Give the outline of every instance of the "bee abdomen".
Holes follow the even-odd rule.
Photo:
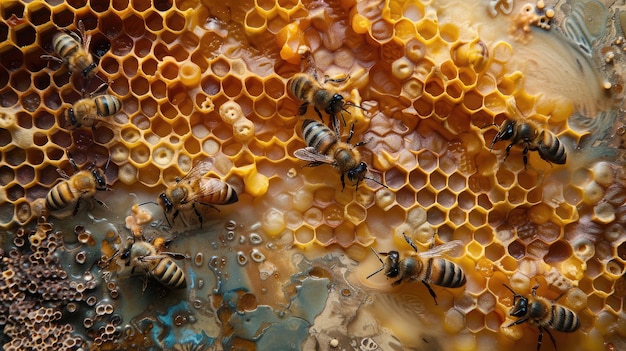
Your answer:
[[[53,44],[54,50],[60,57],[65,58],[73,54],[75,51],[79,49],[80,45],[77,41],[69,35],[62,33],[53,39]]]
[[[161,260],[155,268],[154,267],[153,273],[157,279],[163,284],[169,287],[176,288],[182,288],[186,287],[186,282],[184,273],[181,268],[177,266],[175,262],[168,258],[166,258]]]
[[[50,191],[46,197],[46,207],[51,210],[54,211],[63,209],[67,207],[74,201],[74,197],[72,193],[71,189],[67,181],[55,185]]]
[[[296,97],[301,100],[306,100],[308,92],[313,88],[313,82],[305,76],[294,76],[291,81],[289,85],[289,89],[294,95]]]
[[[337,140],[333,132],[326,126],[322,123],[311,119],[308,119],[303,122],[302,131],[303,137],[307,145],[314,148],[319,152],[323,154],[327,154],[328,150],[337,142]]]
[[[566,152],[565,148],[558,138],[553,133],[543,131],[543,136],[540,142],[539,149],[542,156],[549,161],[559,164],[565,164],[566,160]]]
[[[116,97],[111,95],[101,95],[94,98],[94,100],[96,105],[96,109],[99,116],[103,117],[110,116],[119,112],[121,108],[121,104],[120,100]]]
[[[560,306],[556,305],[552,305],[552,317],[549,324],[554,329],[563,332],[573,332],[577,330],[580,326],[580,322],[578,318],[575,313],[567,308]]]
[[[466,278],[464,273],[461,267],[454,263],[445,259],[432,259],[432,270],[431,279],[434,284],[445,287],[454,288],[463,286],[466,282]]]

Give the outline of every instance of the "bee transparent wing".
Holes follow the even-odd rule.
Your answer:
[[[462,241],[458,240],[456,240],[434,247],[427,251],[419,253],[420,258],[425,258],[438,257],[447,252],[455,249],[458,247],[462,247],[463,245]]]
[[[294,156],[304,161],[314,162],[318,162],[332,164],[334,163],[334,159],[317,151],[314,147],[308,147],[296,150],[294,153]]]
[[[214,158],[208,158],[203,160],[197,164],[184,176],[180,180],[199,178],[203,176],[207,173],[213,168],[214,162]]]

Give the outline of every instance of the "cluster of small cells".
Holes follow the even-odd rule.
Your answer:
[[[69,350],[84,349],[84,342],[79,335],[74,335],[74,328],[71,324],[61,321],[65,310],[70,312],[77,309],[77,304],[94,304],[96,297],[90,294],[96,286],[96,280],[78,281],[71,279],[60,263],[54,252],[64,244],[59,232],[54,232],[50,223],[40,222],[35,230],[18,229],[13,240],[14,248],[6,252],[2,252],[0,291],[2,302],[0,306],[1,324],[10,341],[3,345],[3,350],[52,350],[56,349]]]
[[[513,64],[516,46],[531,42],[533,30],[552,31],[556,10],[542,1],[517,5],[510,1],[492,1],[482,10],[485,17],[503,13],[510,21],[503,40],[479,35],[479,26],[452,18],[427,1],[304,1],[300,0],[210,1],[181,0],[43,1],[27,2],[11,0],[0,4],[0,226],[6,230],[2,267],[0,316],[7,349],[151,348],[201,349],[218,337],[202,330],[207,339],[168,341],[173,333],[198,324],[197,319],[214,321],[226,346],[254,349],[267,341],[262,336],[269,328],[250,331],[236,319],[267,306],[282,310],[302,296],[286,302],[290,250],[328,253],[339,250],[360,264],[349,269],[352,283],[373,292],[413,286],[429,309],[420,310],[420,318],[440,321],[443,333],[470,351],[498,339],[514,350],[537,346],[537,333],[552,332],[560,349],[582,342],[590,349],[600,344],[623,345],[626,331],[623,300],[626,295],[625,174],[611,160],[582,163],[575,159],[589,151],[584,139],[596,131],[570,127],[576,102],[525,89],[525,74]],[[112,199],[130,192],[148,194],[160,224],[171,223],[173,245],[188,246],[180,253],[161,247],[157,237],[143,236],[148,225],[133,208],[130,241],[101,237],[101,224],[75,223],[76,247],[62,252],[72,260],[59,261],[58,250],[65,243],[44,219],[28,230],[47,209],[57,186],[83,173],[95,178],[98,170]],[[161,310],[123,317],[116,312],[152,290],[167,296],[180,311],[169,314]],[[199,200],[208,190],[208,179],[220,179],[224,192],[237,192],[239,202],[216,210]],[[563,320],[533,319],[521,324],[522,303],[531,301],[562,312]],[[117,210],[100,192],[113,226],[121,229],[132,204]],[[143,278],[143,286],[133,292],[123,279],[91,273],[91,269]],[[59,193],[61,200],[82,205],[67,220],[78,218],[89,209],[78,194]],[[374,334],[351,340],[364,351],[384,348]],[[246,273],[252,291],[224,292],[236,283],[237,269]],[[439,270],[423,275],[409,265],[432,258]],[[216,235],[208,238],[184,233],[187,223]],[[65,322],[66,313],[78,317],[80,330],[88,342],[75,335],[77,327]],[[64,33],[63,49],[76,44],[86,52],[58,50],[53,43]],[[345,349],[344,338],[331,336],[329,347]],[[93,64],[78,66],[68,58],[93,57]],[[89,119],[76,121],[84,104],[90,106]],[[70,261],[82,280],[68,276]],[[446,269],[459,280],[444,280]],[[457,248],[461,255],[439,257]],[[191,307],[176,305],[188,297]],[[171,201],[184,188],[186,195]]]

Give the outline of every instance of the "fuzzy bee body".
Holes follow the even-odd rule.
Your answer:
[[[543,160],[558,164],[565,164],[566,160],[566,151],[564,146],[560,141],[557,136],[548,130],[540,128],[531,121],[520,121],[507,119],[503,122],[493,140],[490,149],[492,149],[495,143],[502,140],[510,140],[510,144],[506,148],[506,157],[508,157],[510,150],[514,145],[523,145],[523,154],[524,166],[528,161],[527,151],[537,151]]]
[[[177,179],[175,184],[171,185],[163,192],[158,196],[158,203],[162,207],[167,220],[169,221],[167,215],[173,212],[173,220],[179,215],[180,211],[184,211],[193,209],[202,225],[203,219],[195,206],[198,204],[210,206],[231,204],[238,201],[238,196],[235,190],[227,183],[219,179],[210,177],[203,177],[211,168],[213,162],[208,160],[200,163],[181,179]]]
[[[81,36],[69,31],[65,32],[60,32],[54,35],[52,41],[54,52],[58,57],[43,54],[42,58],[61,62],[67,64],[69,71],[73,73],[80,72],[83,77],[87,79],[93,78],[97,72],[97,66],[93,59],[92,55],[88,51],[90,40],[90,36],[85,35],[85,29],[81,20],[78,25]]]
[[[87,170],[78,171],[77,167],[68,151],[68,157],[75,172],[73,176],[68,176],[65,172],[59,169],[57,170],[65,179],[54,186],[47,194],[45,203],[48,210],[54,212],[59,212],[74,207],[73,216],[78,212],[80,199],[92,199],[97,191],[104,191],[110,189],[106,183],[105,171],[108,166],[108,160],[104,170],[93,165]],[[106,207],[101,201],[94,199],[94,200]]]
[[[90,97],[79,100],[70,108],[66,112],[66,119],[68,123],[75,127],[85,126],[86,127],[93,127],[98,117],[106,117],[114,115],[121,110],[122,105],[120,100],[116,96],[105,94],[92,98]]]
[[[186,287],[186,279],[183,269],[178,266],[172,257],[178,255],[169,253],[157,251],[157,248],[150,243],[145,241],[138,241],[131,244],[122,255],[122,259],[125,260],[125,266],[130,268],[130,275],[145,274],[167,287],[177,289],[181,289]]]
[[[303,73],[296,73],[291,79],[288,84],[289,89],[295,97],[302,101],[298,114],[304,115],[309,104],[313,106],[320,119],[324,120],[321,113],[322,109],[332,118],[334,118],[345,109],[345,102],[344,97],[340,94],[324,88],[313,76]],[[335,81],[343,81],[344,79]]]
[[[580,321],[575,312],[568,308],[547,299],[536,295],[536,291],[540,285],[533,286],[531,296],[527,297],[517,294],[513,289],[506,285],[503,285],[514,294],[514,299],[513,306],[508,313],[512,316],[519,318],[514,322],[506,326],[509,327],[527,322],[537,326],[540,331],[536,350],[540,350],[542,342],[543,331],[547,332],[556,349],[556,342],[549,329],[568,333],[576,331],[580,326]]]
[[[466,285],[466,277],[461,267],[455,263],[439,256],[444,253],[462,245],[461,241],[453,241],[433,248],[422,253],[417,252],[417,248],[413,242],[408,236],[404,235],[405,239],[415,251],[402,258],[399,252],[394,250],[384,253],[378,253],[372,249],[382,264],[381,268],[367,277],[367,279],[386,268],[385,275],[390,278],[399,278],[392,283],[392,286],[398,285],[403,281],[420,281],[428,288],[429,292],[437,305],[436,295],[430,286],[432,284],[449,288],[457,288]],[[379,254],[387,256],[387,261],[386,263],[380,258]]]
[[[367,166],[361,159],[360,153],[355,147],[363,144],[361,143],[351,145],[349,143],[353,135],[352,128],[346,142],[342,142],[339,138],[338,126],[335,124],[335,132],[322,123],[311,119],[306,119],[302,125],[302,133],[304,140],[308,147],[301,149],[295,151],[294,155],[298,158],[305,161],[310,161],[309,166],[316,166],[322,164],[331,164],[338,170],[341,175],[342,190],[345,186],[345,175],[351,183],[358,187],[358,184],[366,178]]]

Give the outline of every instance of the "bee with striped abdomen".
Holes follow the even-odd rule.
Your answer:
[[[449,251],[462,246],[461,241],[455,240],[442,245],[437,246],[423,253],[419,253],[415,244],[409,237],[403,234],[405,239],[415,252],[411,252],[404,257],[401,257],[399,252],[394,250],[386,253],[379,253],[372,249],[376,256],[382,264],[381,268],[369,275],[366,280],[385,269],[385,275],[390,278],[400,277],[392,283],[392,286],[398,285],[403,281],[420,281],[425,285],[437,305],[436,295],[430,284],[451,288],[457,288],[466,284],[466,278],[464,272],[461,267],[451,261],[441,257],[442,254]],[[387,263],[383,261],[380,255],[387,256]]]
[[[329,89],[323,88],[315,76],[303,73],[297,73],[288,81],[288,89],[299,100],[303,101],[299,108],[298,115],[303,116],[306,112],[308,105],[312,105],[319,117],[323,121],[321,110],[325,111],[331,118],[333,123],[336,123],[337,114],[341,114],[345,126],[346,124],[342,112],[348,112],[345,107],[348,105],[359,107],[359,106],[345,101],[344,97],[339,93]],[[349,79],[349,76],[341,79],[335,79],[325,78],[324,83],[331,81],[332,82],[339,83]]]
[[[172,288],[181,289],[186,287],[186,280],[184,272],[176,263],[173,259],[183,259],[186,257],[181,254],[160,251],[151,243],[143,240],[137,241],[133,241],[122,253],[120,257],[124,263],[123,269],[131,269],[125,273],[129,275],[145,274],[167,287]],[[145,291],[148,280],[144,281],[143,290]]]
[[[65,179],[54,186],[48,193],[46,197],[46,208],[52,212],[60,212],[74,206],[73,215],[77,214],[79,207],[80,199],[92,199],[101,205],[106,208],[106,204],[94,197],[96,191],[108,191],[110,189],[106,182],[105,172],[110,162],[110,156],[106,163],[104,169],[95,166],[95,162],[86,170],[80,171],[68,150],[67,155],[74,172],[73,176],[68,176],[63,170],[57,169],[60,175]]]
[[[42,58],[67,64],[70,72],[80,72],[85,79],[90,79],[94,77],[97,72],[97,66],[88,50],[91,41],[91,37],[85,33],[85,28],[81,19],[78,24],[80,36],[73,32],[67,30],[54,35],[53,40],[53,49],[57,56],[47,55],[41,55]]]
[[[167,221],[169,222],[168,214],[174,211],[172,221],[174,221],[181,211],[185,211],[193,209],[199,220],[201,227],[203,220],[202,216],[196,207],[196,204],[204,205],[208,206],[232,204],[238,201],[238,197],[236,192],[228,183],[216,178],[203,176],[212,168],[213,160],[206,160],[193,167],[182,179],[176,178],[176,183],[171,185],[163,192],[159,195],[158,202],[163,209]]]
[[[509,327],[523,323],[528,322],[538,327],[539,333],[537,347],[537,351],[541,348],[542,339],[544,330],[547,332],[556,350],[556,343],[554,338],[549,329],[553,329],[562,332],[570,333],[576,331],[580,326],[580,321],[575,312],[555,302],[562,296],[558,296],[553,302],[547,299],[536,295],[539,284],[535,285],[532,289],[532,293],[530,297],[526,297],[516,293],[511,287],[503,284],[506,288],[514,294],[513,305],[509,312],[511,316],[520,318],[505,327]]]
[[[93,127],[100,116],[101,117],[106,117],[111,116],[120,111],[122,106],[121,102],[116,96],[104,94],[92,97],[104,88],[108,87],[108,83],[104,83],[95,91],[89,97],[85,98],[83,90],[83,98],[75,103],[65,112],[66,122],[75,127],[85,126],[86,127]]]
[[[533,122],[529,120],[522,121],[506,119],[501,125],[491,144],[490,151],[496,142],[503,140],[510,140],[511,142],[506,148],[506,160],[513,145],[519,144],[523,146],[523,158],[525,167],[528,161],[527,151],[537,151],[543,160],[559,164],[565,164],[566,160],[566,151],[564,146],[560,141],[557,136],[548,130],[542,129]]]
[[[345,187],[345,176],[347,176],[348,180],[358,188],[359,183],[365,179],[369,179],[381,184],[373,179],[365,176],[367,169],[366,163],[361,160],[361,156],[356,147],[363,145],[364,141],[351,145],[350,141],[353,136],[354,123],[353,124],[346,142],[342,142],[339,137],[340,133],[338,124],[335,124],[335,132],[322,123],[311,119],[305,119],[302,125],[302,135],[304,140],[308,147],[296,150],[293,155],[302,160],[311,162],[307,166],[317,166],[323,164],[331,164],[340,172],[341,176],[342,191]]]

